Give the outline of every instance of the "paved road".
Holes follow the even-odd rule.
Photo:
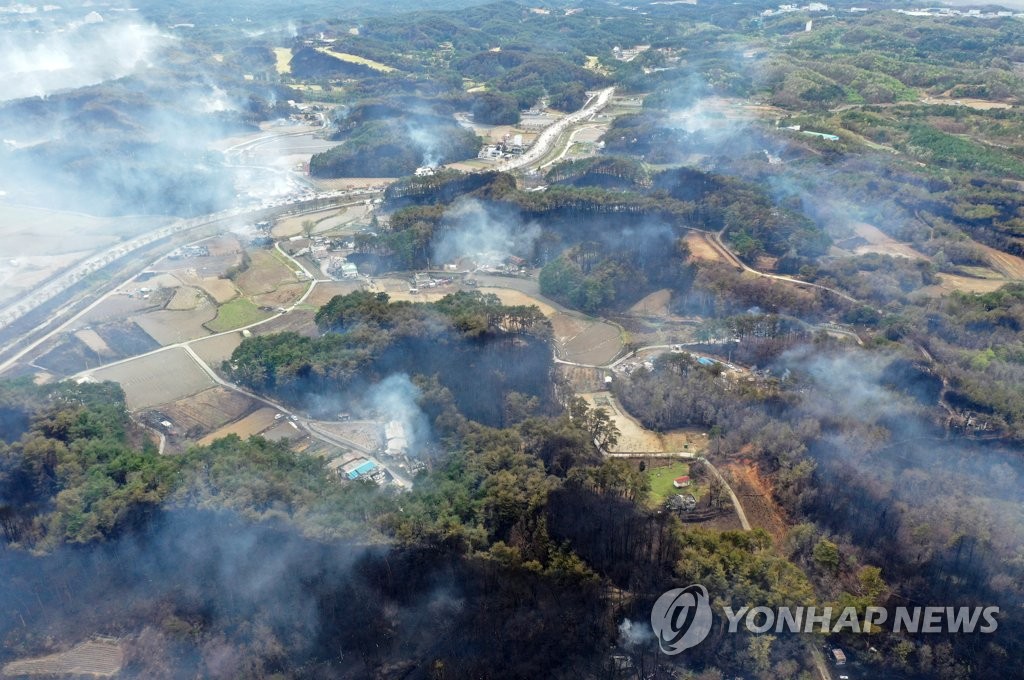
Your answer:
[[[568,115],[545,128],[526,152],[519,156],[499,164],[498,169],[502,171],[510,171],[530,165],[543,159],[564,132],[571,126],[593,116],[599,111],[606,106],[614,92],[614,87],[609,87],[594,94],[582,108]]]
[[[129,281],[137,275],[137,271],[106,293],[102,295],[84,308],[76,313],[64,322],[42,336],[32,341],[25,344],[14,355],[0,363],[0,374],[1,374],[41,345],[58,334],[66,330],[112,295],[114,295],[117,288]],[[78,283],[86,274],[79,275],[65,281],[66,277],[72,274],[68,271],[53,282],[63,281],[67,284],[59,290],[53,290],[42,296],[34,296],[27,300],[23,300],[18,304],[29,304],[33,310],[37,306],[44,304],[55,296],[63,292],[68,288]],[[264,216],[267,214],[267,210],[262,209],[251,213],[243,213],[233,214],[226,217],[219,215],[210,216],[210,218],[197,223],[185,230],[197,229],[196,228],[208,226],[216,222],[228,219],[244,219],[255,215]],[[32,337],[29,333],[10,341],[0,349],[0,354],[9,350],[24,342],[27,337]],[[336,199],[343,202],[332,207],[344,207],[348,205],[353,205],[363,202],[359,201],[352,202],[350,197],[340,197]],[[144,266],[138,270],[143,271],[164,259],[167,255],[163,255],[153,261],[149,262]],[[59,318],[63,313],[67,313],[68,307],[73,305],[69,304],[64,308],[55,312],[52,318]],[[312,279],[316,279],[300,263],[295,262],[296,266],[307,274]],[[317,208],[301,211],[296,214],[303,214],[307,212],[316,212],[325,209],[324,207],[317,207]],[[294,208],[290,206],[283,206],[277,211],[283,213],[288,212]],[[160,349],[138,356],[144,356],[158,352],[165,348]],[[198,243],[206,240],[211,237],[205,237],[191,243]],[[19,316],[29,313],[31,309],[27,309],[17,315]],[[258,323],[264,323],[280,315],[279,314]],[[311,292],[310,288],[300,302],[305,300],[305,298]],[[95,271],[89,264],[89,271]],[[107,365],[115,365],[124,361],[122,361]],[[236,332],[242,330],[241,328],[230,332]],[[255,324],[247,327],[248,328],[259,324]],[[127,253],[116,256],[121,257]],[[89,261],[83,264],[85,267]],[[223,332],[216,335],[223,335]],[[117,249],[122,248],[119,245]]]

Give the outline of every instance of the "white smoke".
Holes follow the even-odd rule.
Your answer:
[[[434,259],[439,262],[450,262],[462,257],[473,257],[480,261],[500,261],[510,254],[531,257],[534,244],[542,232],[536,223],[524,223],[509,211],[471,199],[457,202],[445,215],[445,222],[450,225],[434,249]]]
[[[166,40],[155,27],[138,23],[111,23],[93,18],[88,21],[77,22],[62,30],[54,30],[43,35],[26,31],[13,31],[0,34],[0,101],[35,96],[44,96],[59,90],[83,87],[126,76],[151,65],[156,49]]]
[[[618,625],[619,635],[619,644],[624,647],[635,647],[647,644],[652,640],[652,634],[650,627],[641,623],[637,623],[629,619],[625,619]]]
[[[430,439],[430,427],[426,416],[416,403],[422,392],[410,379],[406,373],[392,375],[370,388],[366,396],[368,405],[389,423],[397,423],[401,428],[388,434],[405,437],[408,454],[414,456],[419,454]]]

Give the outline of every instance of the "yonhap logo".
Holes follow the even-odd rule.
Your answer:
[[[810,634],[869,633],[881,630],[883,624],[892,619],[891,631],[914,633],[992,634],[999,628],[999,606],[977,607],[928,606],[887,608],[871,605],[860,611],[855,607],[835,608],[828,606],[802,606],[788,607],[744,606],[736,610],[729,606],[722,606],[722,613],[728,624],[727,633],[736,634],[743,622],[746,631],[755,635],[770,633],[797,633]],[[703,642],[710,633],[714,617],[708,592],[703,585],[695,584],[670,590],[661,595],[654,604],[651,614],[651,624],[662,652],[668,655],[678,654]]]
[[[674,655],[699,644],[706,638],[712,627],[713,615],[707,590],[701,585],[692,585],[664,592],[654,604],[651,615],[651,623],[658,640],[661,651],[669,655]]]

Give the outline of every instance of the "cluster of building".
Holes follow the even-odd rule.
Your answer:
[[[1019,16],[1024,16],[1024,13],[1016,13],[1007,10],[987,11],[979,9],[968,9],[962,10],[949,7],[937,7],[933,8],[913,9],[897,9],[896,12],[910,16],[923,17],[958,17],[981,18],[990,19],[995,18]]]
[[[378,483],[386,482],[388,478],[386,470],[373,461],[360,457],[352,459],[339,458],[329,463],[327,467],[344,479],[351,481],[359,479],[368,479]]]
[[[168,255],[168,259],[172,260],[176,260],[184,258],[209,257],[209,249],[206,245],[200,244],[183,245]]]
[[[792,4],[785,4],[781,5],[775,10],[769,9],[761,11],[761,16],[768,17],[783,14],[797,12],[824,12],[830,9],[827,4],[818,2],[812,2],[804,6]]]
[[[359,272],[356,264],[350,261],[348,257],[354,249],[354,242],[350,240],[336,240],[318,236],[310,239],[309,245],[295,252],[293,256],[300,257],[306,255],[321,268],[323,272],[335,278],[342,279],[354,279],[359,277]],[[302,236],[292,237],[292,240],[302,240]]]
[[[629,62],[636,58],[640,54],[650,49],[651,45],[639,45],[629,48],[621,48],[618,46],[612,47],[612,55],[614,59],[625,62]]]
[[[478,154],[478,159],[489,160],[499,160],[516,156],[522,155],[528,147],[524,142],[523,134],[505,134],[501,142],[495,144],[485,145]]]

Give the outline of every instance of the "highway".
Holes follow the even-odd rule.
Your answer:
[[[52,279],[30,296],[17,301],[17,312],[4,324],[4,317],[0,314],[0,329],[81,284],[86,277],[146,246],[169,236],[188,233],[223,222],[250,222],[290,213],[303,214],[333,207],[345,207],[362,203],[366,197],[380,192],[362,190],[357,194],[361,200],[353,200],[354,195],[335,192],[320,194],[317,198],[304,200],[271,208],[261,208],[249,211],[231,210],[196,219],[184,220],[118,245],[85,261]],[[17,349],[15,353],[0,363],[0,375],[46,341],[65,330],[111,295],[117,288],[165,257],[165,253],[154,260],[146,263],[72,316],[38,338],[31,338],[39,327],[10,340],[0,348],[0,356]],[[48,324],[52,325],[68,314],[72,313],[81,300],[75,300],[54,312],[48,319]],[[176,242],[167,246],[168,253],[181,245]]]
[[[505,171],[510,171],[518,169],[540,162],[548,153],[564,132],[570,127],[584,120],[592,117],[607,105],[614,93],[614,87],[609,87],[594,94],[582,108],[558,120],[543,130],[534,142],[523,154],[498,164],[498,170]]]

